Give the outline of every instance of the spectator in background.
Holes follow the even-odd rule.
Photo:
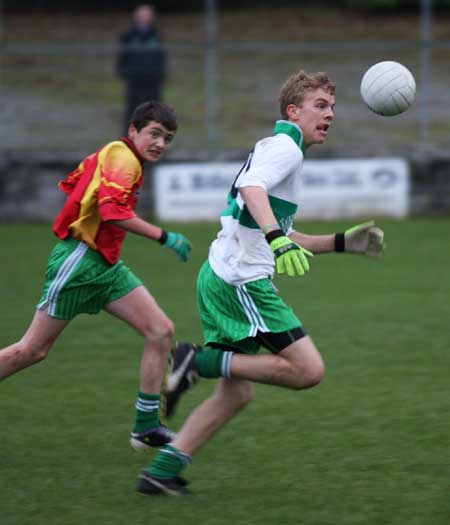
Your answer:
[[[162,46],[156,30],[156,13],[154,7],[148,4],[138,6],[134,11],[132,24],[128,31],[120,35],[118,61],[118,74],[126,83],[126,103],[124,119],[124,134],[126,135],[133,110],[144,101],[153,100],[162,100],[162,90],[166,75],[167,58],[165,50]]]

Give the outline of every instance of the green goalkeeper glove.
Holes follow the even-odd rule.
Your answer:
[[[179,233],[171,232],[165,232],[164,229],[159,241],[162,245],[166,246],[175,252],[181,261],[186,262],[190,256],[190,252],[192,247],[190,241],[183,235]]]
[[[304,249],[287,237],[281,229],[277,229],[270,232],[266,235],[266,239],[270,246],[276,258],[276,270],[278,274],[288,273],[286,274],[291,277],[298,275],[300,276],[309,270],[309,264],[306,256],[313,257],[312,253]]]
[[[345,252],[363,254],[374,257],[381,257],[384,247],[384,231],[375,226],[375,222],[372,220],[367,222],[356,225],[348,229],[342,233],[337,233],[335,236],[335,251],[340,252]]]

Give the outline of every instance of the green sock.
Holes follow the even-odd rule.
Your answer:
[[[171,478],[179,475],[179,474],[188,464],[191,460],[191,457],[171,445],[165,445],[158,453],[153,460],[147,470],[151,476],[158,478]]]
[[[206,347],[195,355],[194,364],[195,368],[201,377],[210,378],[217,378],[222,376],[227,378],[231,378],[231,361],[233,356],[233,352]]]
[[[140,433],[160,425],[159,410],[160,398],[160,394],[150,394],[139,391],[136,406],[137,411],[134,431]]]

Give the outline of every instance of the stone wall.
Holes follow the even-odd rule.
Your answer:
[[[57,189],[57,182],[75,168],[80,159],[14,159],[8,157],[0,159],[0,223],[7,223],[29,221],[53,221],[65,200],[65,195]],[[410,159],[411,177],[410,215],[441,215],[450,214],[450,156],[430,156]],[[153,209],[151,169],[146,169],[147,180],[139,197],[138,212],[145,216],[151,215]]]
[[[0,163],[0,223],[8,223],[33,221],[52,222],[65,202],[66,196],[57,187],[58,182],[75,169],[80,160],[48,160],[44,159],[36,160],[27,159],[23,160],[3,159]],[[146,183],[140,192],[138,211],[144,215],[149,215],[152,211],[151,183]],[[145,176],[149,175],[152,170],[146,169]]]

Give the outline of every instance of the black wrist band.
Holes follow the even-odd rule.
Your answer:
[[[345,252],[345,233],[336,233],[335,236],[335,251],[338,252]]]
[[[161,236],[158,240],[158,242],[162,245],[163,245],[167,242],[168,236],[167,232],[164,230],[162,230],[162,232]]]
[[[265,236],[266,239],[269,244],[275,239],[283,236],[284,238],[285,234],[282,229],[275,229],[277,230],[273,230],[267,233]]]

